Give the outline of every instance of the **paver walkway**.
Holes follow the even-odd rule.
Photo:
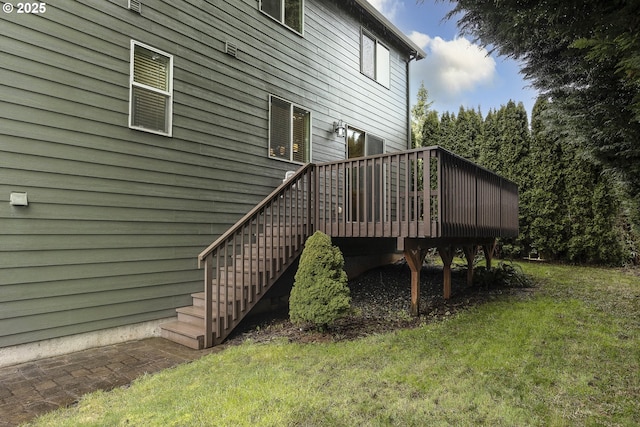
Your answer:
[[[141,340],[100,347],[11,366],[0,368],[0,427],[16,426],[57,408],[75,403],[85,394],[98,390],[108,390],[131,383],[136,378],[146,373],[153,373],[179,364],[197,359],[208,353],[220,351],[222,347],[216,347],[204,350],[193,350],[160,338],[151,338]]]

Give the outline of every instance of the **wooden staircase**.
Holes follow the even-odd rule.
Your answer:
[[[192,294],[192,305],[176,309],[178,319],[161,325],[161,337],[195,349],[200,349],[220,344],[258,303],[273,285],[301,254],[306,238],[312,233],[310,189],[313,169],[306,166],[285,182],[215,242],[199,255],[199,263],[205,267],[204,291]]]
[[[318,229],[333,238],[392,238],[412,263],[412,310],[418,306],[420,265],[426,249],[437,246],[442,254],[450,254],[454,247],[462,247],[471,251],[474,246],[492,244],[497,237],[516,237],[518,233],[518,188],[516,184],[439,147],[427,147],[417,149],[319,164],[308,164],[300,169],[198,256],[199,265],[204,267],[204,291],[192,295],[193,306],[177,309],[177,320],[161,326],[163,337],[196,349],[211,347],[221,343],[301,254],[306,238]]]

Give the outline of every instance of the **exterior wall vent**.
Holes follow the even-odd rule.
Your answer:
[[[238,53],[238,49],[236,45],[234,43],[226,42],[225,45],[225,52],[230,55],[236,58],[237,58]]]
[[[141,13],[141,0],[129,0],[128,5],[129,10],[130,10],[139,14]]]

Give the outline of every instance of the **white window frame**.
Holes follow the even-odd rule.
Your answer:
[[[362,28],[361,30],[360,47],[360,69],[361,73],[377,82],[388,89],[390,88],[391,68],[391,50],[385,44],[381,43],[379,39],[369,32]],[[366,72],[364,68],[365,60],[365,52],[363,47],[365,37],[373,41],[375,48],[373,54],[374,76],[372,76]]]
[[[301,14],[301,26],[300,30],[291,27],[286,24],[286,20],[285,16],[286,12],[286,0],[281,0],[281,18],[279,19],[264,11],[262,5],[264,0],[258,0],[258,7],[261,12],[275,21],[282,25],[286,28],[301,36],[305,35],[304,34],[305,20],[305,0],[300,0]]]
[[[312,138],[313,126],[312,121],[313,119],[311,110],[310,110],[305,107],[274,95],[269,95],[269,122],[268,157],[271,159],[298,164],[306,164],[312,161]],[[272,142],[271,138],[272,132],[272,101],[274,98],[289,105],[289,135],[290,137],[288,158],[283,158],[272,153],[275,147],[272,148]],[[303,110],[309,114],[309,126],[308,130],[309,134],[308,149],[308,157],[304,162],[300,162],[294,159],[294,145],[293,140],[294,136],[293,127],[293,113],[295,108]]]
[[[135,40],[131,40],[130,59],[130,87],[129,110],[129,128],[155,134],[171,137],[172,133],[173,99],[173,55],[172,55],[153,47]],[[134,112],[134,88],[145,90],[161,95],[167,98],[167,107],[165,113],[165,125],[166,131],[160,131],[156,129],[152,129],[141,126],[137,126],[133,124]],[[168,58],[169,62],[168,73],[168,90],[164,90],[135,81],[134,71],[135,65],[135,47],[140,47],[148,50]]]

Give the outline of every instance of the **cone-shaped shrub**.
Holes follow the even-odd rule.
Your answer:
[[[339,248],[332,245],[331,238],[322,232],[318,231],[307,239],[300,260],[289,302],[289,312],[291,321],[295,324],[311,323],[322,330],[346,313],[350,306],[350,294],[347,276],[344,270],[344,258]]]

